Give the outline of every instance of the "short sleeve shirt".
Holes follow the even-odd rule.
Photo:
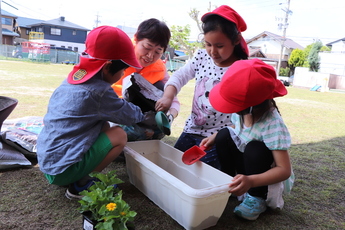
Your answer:
[[[265,120],[259,121],[255,123],[252,127],[245,127],[241,129],[240,124],[240,116],[237,114],[232,114],[232,121],[235,126],[234,133],[239,137],[242,142],[246,144],[253,140],[261,141],[264,142],[268,149],[273,150],[286,150],[290,148],[291,142],[291,137],[289,132],[282,118],[275,108],[268,116]],[[243,147],[237,146],[239,150],[243,151]]]

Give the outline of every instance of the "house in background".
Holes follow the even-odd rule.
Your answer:
[[[44,21],[42,20],[29,18],[23,17],[18,17],[16,20],[14,31],[19,34],[19,37],[15,38],[15,44],[19,44],[24,41],[28,41],[29,39],[29,34],[31,31],[31,26],[29,26],[29,25],[37,23]]]
[[[16,37],[19,37],[19,34],[15,32],[14,31],[15,19],[16,21],[17,16],[6,11],[1,9],[1,13],[2,31],[2,44],[11,45],[13,45]]]
[[[83,52],[85,49],[85,42],[87,34],[90,30],[65,20],[65,17],[62,16],[59,18],[47,21],[42,21],[27,25],[27,26],[31,27],[31,32],[37,32],[42,34],[44,36],[40,39],[34,39],[38,42],[47,43],[54,47],[58,47],[67,48],[77,52]]]
[[[342,38],[335,41],[331,42],[325,45],[331,48],[331,51],[329,51],[319,52],[320,62],[320,67],[319,72],[328,73],[335,75],[338,75],[345,76],[345,38]]]
[[[281,49],[282,45],[283,37],[267,31],[264,31],[258,35],[246,41],[250,51],[250,57],[255,57],[254,54],[259,55],[257,57],[276,68],[279,62]],[[305,48],[292,40],[288,38],[286,38],[283,44],[283,51],[282,56],[281,67],[283,68],[287,67],[287,63],[291,53],[295,49],[303,49]]]
[[[42,43],[48,43],[52,47],[57,47],[70,49],[77,52],[81,52],[85,50],[85,42],[87,33],[91,30],[65,20],[65,17],[61,17],[56,19],[46,21],[31,18],[19,17],[4,10],[1,10],[2,30],[3,39],[2,44],[11,45],[17,45],[25,41],[30,41]],[[34,34],[38,34],[41,36],[30,36]]]
[[[334,90],[345,90],[345,37],[332,42],[325,45],[330,47],[332,51],[327,51],[319,52],[319,61],[320,67],[318,72],[312,72],[307,68],[301,67],[297,67],[295,71],[294,81],[293,84],[299,87],[308,87],[310,88],[318,86],[321,92],[328,91],[329,89]]]
[[[134,34],[137,32],[137,28],[130,27],[121,25],[117,25],[116,27],[124,31],[131,39],[134,38]]]

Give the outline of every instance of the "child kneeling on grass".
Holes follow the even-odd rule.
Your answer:
[[[120,29],[109,26],[101,26],[93,30],[88,34],[85,45],[86,49],[80,58],[80,63],[76,65],[59,87],[55,90],[50,99],[47,113],[44,118],[44,127],[37,140],[37,155],[40,169],[51,184],[68,187],[65,195],[69,198],[82,198],[78,193],[88,188],[94,183],[95,179],[88,176],[93,171],[100,172],[119,156],[127,142],[127,136],[123,129],[118,126],[110,127],[108,120],[115,123],[129,125],[143,121],[144,117],[139,107],[119,98],[110,86],[122,77],[127,67],[141,68],[135,56],[130,38]]]
[[[282,208],[283,204],[282,196],[284,188],[282,183],[291,176],[291,166],[288,151],[291,144],[290,134],[281,116],[273,98],[286,95],[287,91],[284,85],[278,80],[274,69],[258,59],[236,61],[225,73],[220,83],[213,88],[210,93],[210,102],[215,109],[223,113],[232,113],[231,118],[232,125],[222,129],[217,133],[202,140],[201,145],[209,147],[215,144],[222,171],[234,177],[229,186],[229,192],[235,195],[244,197],[243,202],[233,210],[236,215],[249,220],[255,220],[267,207]]]

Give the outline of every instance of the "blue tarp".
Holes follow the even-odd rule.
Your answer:
[[[175,55],[180,56],[185,56],[186,54],[182,51],[176,50],[174,51]]]

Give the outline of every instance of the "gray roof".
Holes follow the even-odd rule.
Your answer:
[[[345,41],[345,38],[342,38],[337,40],[326,44],[326,46],[331,46],[335,43],[339,42],[340,41]]]
[[[19,16],[17,16],[2,9],[1,10],[1,15],[5,16],[14,17],[12,18],[16,18]]]
[[[77,29],[81,30],[90,31],[90,29],[85,28],[70,22],[66,21],[64,17],[61,17],[59,18],[46,21],[43,21],[31,24],[28,26],[35,26],[46,25],[57,26],[61,27]]]
[[[23,17],[18,17],[16,20],[19,27],[31,28],[32,27],[28,25],[39,23],[44,21],[42,20],[29,18]]]
[[[10,36],[19,37],[19,34],[14,32],[7,29],[2,28],[2,34],[5,35]]]
[[[266,37],[267,36],[280,43],[283,38],[282,36],[278,35],[275,34],[267,31],[264,31],[264,32],[246,41],[248,45],[251,42],[256,40],[262,37]],[[303,49],[305,48],[292,40],[288,38],[286,38],[284,44],[285,47],[289,49]]]

